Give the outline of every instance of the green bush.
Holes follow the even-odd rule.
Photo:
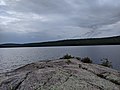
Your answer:
[[[73,63],[69,60],[71,59],[67,59],[65,62],[68,64]]]
[[[79,57],[74,57],[78,60],[81,60],[81,58]]]
[[[104,58],[100,61],[102,61],[100,65],[111,68],[114,66],[112,66],[112,62],[111,62],[106,58]]]
[[[61,58],[59,59],[69,59],[74,58],[74,57],[68,54],[65,55]]]
[[[86,57],[84,58],[83,59],[82,57],[81,62],[86,63],[92,63],[92,60],[90,58]]]

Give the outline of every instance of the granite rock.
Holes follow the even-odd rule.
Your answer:
[[[0,90],[120,90],[120,72],[116,70],[102,66],[94,64],[93,64],[82,63],[81,61],[74,59],[70,59],[71,62],[69,63],[66,62],[69,60],[65,59],[62,59],[58,60],[42,61],[38,62],[29,64],[19,68],[13,71],[5,73],[0,74]]]

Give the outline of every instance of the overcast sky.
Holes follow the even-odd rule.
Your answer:
[[[26,42],[30,42],[54,40],[67,39],[74,38],[103,37],[113,36],[120,35],[120,0],[0,0],[0,43],[4,43],[8,42],[8,43],[12,42],[21,43]]]

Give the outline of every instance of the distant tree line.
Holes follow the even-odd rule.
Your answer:
[[[56,41],[42,42],[31,43],[19,44],[1,44],[0,47],[39,47],[54,46],[78,46],[93,45],[120,45],[120,36],[115,36],[117,37],[113,37],[101,38],[96,38],[82,39],[76,39],[62,40]]]

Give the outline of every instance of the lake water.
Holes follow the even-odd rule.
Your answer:
[[[94,63],[100,63],[102,58],[107,58],[111,61],[114,68],[118,70],[120,70],[120,45],[114,46],[109,46],[105,45],[107,46],[72,46],[66,47],[68,46],[62,47],[35,47],[29,48],[31,47],[27,48],[26,47],[24,48],[0,48],[0,73],[12,70],[22,66],[26,64],[33,63],[31,62],[36,62],[41,60],[56,59],[60,58],[61,57],[67,53],[73,55],[73,56],[82,57],[86,57],[86,56],[91,58],[92,59]]]

